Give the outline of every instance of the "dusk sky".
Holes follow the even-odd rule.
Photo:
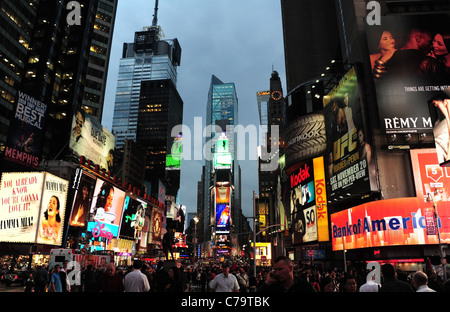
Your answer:
[[[225,83],[235,83],[239,104],[238,124],[245,126],[252,125],[259,126],[259,121],[256,97],[257,92],[269,89],[272,67],[279,73],[285,94],[285,72],[283,38],[280,0],[159,0],[158,23],[162,28],[166,39],[177,38],[182,49],[181,63],[178,69],[177,89],[184,103],[183,124],[189,126],[193,136],[203,134],[194,134],[194,118],[201,118],[205,127],[207,98],[212,74],[216,76]],[[123,43],[134,42],[134,33],[152,24],[155,0],[119,0],[112,46],[112,51],[107,81],[106,96],[102,123],[111,132],[119,62],[121,57]],[[187,212],[196,212],[197,204],[197,183],[200,179],[204,160],[182,160],[181,171],[181,185],[178,203],[187,206]],[[242,172],[242,209],[245,216],[251,216],[253,212],[252,193],[254,189],[258,195],[257,170],[256,160],[240,160]]]

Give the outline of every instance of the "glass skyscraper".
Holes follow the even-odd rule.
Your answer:
[[[206,117],[206,125],[218,125],[222,128],[222,132],[226,131],[226,135],[229,140],[229,146],[232,157],[232,185],[234,185],[232,210],[238,211],[241,209],[240,204],[240,172],[239,163],[237,157],[237,143],[233,128],[225,126],[234,126],[238,125],[238,100],[235,83],[225,83],[215,76],[212,75],[208,97]],[[212,229],[209,227],[214,216],[211,212],[215,212],[211,203],[211,195],[210,188],[214,182],[214,173],[213,162],[207,158],[205,161],[204,206],[204,227],[205,231],[209,231]],[[207,142],[216,137],[221,136],[213,131],[210,137],[206,137]],[[206,232],[205,238],[211,233]]]
[[[164,40],[160,26],[145,27],[142,31],[135,33],[135,41],[132,43],[124,43],[122,58],[120,60],[113,119],[112,126],[112,131],[116,137],[116,148],[122,148],[126,139],[136,140],[137,127],[138,123],[139,103],[142,81],[150,81],[168,79],[176,86],[177,80],[177,67],[180,63],[181,53],[181,49],[177,39],[168,40]]]

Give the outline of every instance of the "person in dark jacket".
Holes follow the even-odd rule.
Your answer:
[[[316,291],[311,284],[304,280],[294,276],[293,272],[294,268],[293,264],[290,258],[285,256],[281,256],[274,260],[273,270],[267,275],[265,280],[262,284],[257,290],[259,292],[316,292]]]
[[[382,271],[383,281],[380,290],[380,292],[412,292],[414,291],[411,285],[408,283],[397,278],[396,275],[395,269],[392,264],[387,263],[383,265],[381,271]]]

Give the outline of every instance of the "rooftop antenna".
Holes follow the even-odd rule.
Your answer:
[[[157,26],[157,16],[158,6],[159,0],[155,0],[155,6],[154,13],[153,17],[152,26]]]

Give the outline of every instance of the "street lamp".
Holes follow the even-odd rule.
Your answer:
[[[437,189],[435,189],[434,193],[428,193],[428,201],[432,201],[434,210],[434,214],[435,224],[437,229],[439,248],[440,256],[441,260],[441,264],[443,275],[444,282],[448,281],[447,280],[446,265],[445,256],[445,252],[442,245],[441,240],[439,224],[438,206],[437,204],[439,200],[440,196]]]
[[[196,215],[193,219],[195,223],[194,230],[194,259],[196,258],[196,254],[197,252],[196,248],[197,238],[197,224],[199,220],[197,216]]]

